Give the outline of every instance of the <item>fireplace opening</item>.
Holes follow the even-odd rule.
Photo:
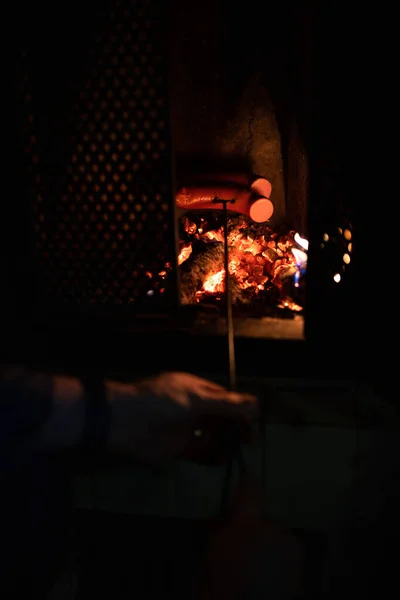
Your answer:
[[[225,313],[224,223],[223,201],[227,210],[228,261],[236,332],[240,335],[302,339],[303,331],[308,253],[308,157],[306,148],[310,99],[309,64],[309,16],[304,7],[281,6],[273,2],[269,7],[269,25],[257,18],[251,2],[245,7],[240,1],[210,0],[192,5],[182,0],[172,0],[170,67],[171,126],[176,175],[176,199],[180,301],[182,306],[203,316],[200,326],[215,329],[219,318],[222,326]]]
[[[308,148],[310,100],[310,50],[309,17],[303,3],[270,3],[268,24],[257,18],[256,2],[245,5],[238,0],[207,0],[192,4],[182,0],[160,3],[147,0],[111,0],[94,20],[88,8],[86,24],[74,36],[74,43],[46,30],[42,35],[26,35],[27,50],[21,60],[21,111],[23,126],[24,155],[28,163],[34,222],[35,264],[41,305],[47,316],[54,309],[129,315],[133,318],[157,314],[171,319],[193,315],[192,326],[204,332],[224,331],[226,311],[224,253],[224,227],[226,223],[235,330],[237,335],[302,339],[307,290],[308,238],[315,245],[316,234],[309,235]],[[45,59],[51,46],[56,67],[50,79]],[[222,201],[226,203],[227,217],[225,221]]]

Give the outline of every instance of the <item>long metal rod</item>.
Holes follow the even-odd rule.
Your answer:
[[[228,238],[227,221],[228,219],[227,206],[228,201],[223,201],[215,199],[216,203],[222,202],[223,208],[224,253],[225,283],[226,322],[227,327],[228,345],[229,375],[229,386],[232,391],[236,389],[236,367],[235,354],[234,331],[232,303],[232,298],[231,279],[229,271],[229,259]],[[231,445],[233,441],[232,455],[229,459],[227,464],[224,478],[222,483],[222,487],[220,511],[220,518],[224,519],[228,516],[230,494],[233,476],[235,458],[240,454],[240,441],[236,439],[236,434],[233,439],[228,441]],[[235,202],[232,199],[230,203]]]
[[[231,391],[236,389],[236,368],[235,355],[234,332],[232,301],[231,279],[229,272],[229,252],[228,248],[227,213],[227,202],[223,201],[223,219],[224,241],[224,255],[225,277],[225,291],[226,313],[228,344],[229,374],[229,382]]]

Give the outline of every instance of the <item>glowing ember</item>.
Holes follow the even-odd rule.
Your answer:
[[[204,236],[205,238],[211,241],[217,241],[223,243],[224,240],[223,233],[222,231],[209,231],[204,234]],[[202,230],[198,231],[201,232],[201,231]]]
[[[302,311],[302,307],[294,302],[291,298],[284,298],[278,305],[279,308],[283,308],[289,309],[295,312],[299,312]]]
[[[189,258],[192,252],[192,246],[193,245],[190,244],[183,246],[178,256],[178,265],[180,265]]]
[[[223,269],[216,273],[207,276],[204,282],[203,287],[204,291],[210,293],[223,293],[225,286],[225,270]]]
[[[197,227],[197,225],[191,221],[188,217],[184,217],[183,220],[183,225],[185,230],[188,234],[192,234],[196,233]]]
[[[295,312],[302,311],[302,301],[299,292],[307,264],[308,241],[293,231],[283,234],[276,233],[265,224],[255,224],[245,217],[239,216],[228,219],[229,270],[234,291],[239,302],[244,303],[257,301]],[[181,249],[178,260],[180,266],[190,258],[190,261],[185,265],[181,282],[185,288],[184,303],[194,303],[209,299],[211,294],[218,301],[225,288],[223,261],[223,231],[220,218],[210,213],[207,219],[203,212],[203,217],[193,215],[191,221],[186,217],[181,221],[182,235]],[[270,293],[271,302],[266,299]]]

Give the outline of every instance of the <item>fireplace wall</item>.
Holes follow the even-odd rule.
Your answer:
[[[269,32],[270,26],[260,32],[265,34],[264,45],[253,37],[260,35],[253,23],[253,33],[248,30],[247,15],[251,8],[238,7],[235,2],[208,0],[204,2],[191,4],[182,0],[172,0],[171,47],[171,66],[170,75],[172,132],[176,159],[177,177],[184,176],[187,169],[203,162],[205,157],[211,163],[219,164],[222,171],[230,167],[247,170],[271,180],[275,207],[274,220],[281,220],[286,214],[282,146],[275,108],[268,88],[273,77],[265,77],[265,65],[271,62],[274,70],[283,69],[275,57],[276,48],[272,48]],[[274,23],[274,27],[281,27],[281,23]]]

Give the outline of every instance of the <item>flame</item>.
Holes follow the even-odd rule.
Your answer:
[[[308,251],[309,247],[309,243],[308,240],[302,237],[301,237],[299,233],[295,233],[294,237],[294,241],[299,245],[306,251]]]
[[[291,249],[296,261],[296,263],[299,267],[307,264],[307,254],[301,250],[298,249],[293,247],[292,249]]]
[[[203,288],[205,292],[212,293],[220,293],[224,291],[225,285],[225,270],[224,269],[212,274],[208,274],[203,284]]]

